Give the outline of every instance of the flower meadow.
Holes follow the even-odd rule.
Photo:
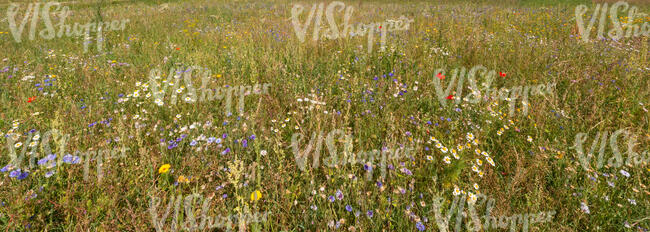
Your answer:
[[[40,9],[36,2],[0,3],[0,177],[0,231],[504,231],[650,231],[650,167],[647,152],[650,148],[650,45],[648,36],[599,36],[598,32],[650,25],[650,3],[630,1],[635,10],[604,6],[581,0],[392,1],[176,0],[40,2]],[[71,27],[72,32],[108,24],[116,28],[78,36],[43,37],[52,28]]]

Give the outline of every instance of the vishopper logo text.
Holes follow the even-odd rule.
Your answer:
[[[386,168],[391,165],[387,165],[388,160],[399,160],[400,158],[407,157],[410,152],[414,148],[401,148],[391,149],[385,148],[380,151],[376,149],[369,151],[359,151],[357,154],[353,153],[352,135],[345,134],[343,130],[337,129],[328,133],[326,140],[327,148],[330,154],[329,158],[324,159],[324,164],[329,167],[336,168],[344,165],[348,163],[352,165],[361,163],[366,171],[366,180],[371,180],[373,176],[373,172],[376,167],[374,163],[378,161],[382,179],[386,176]],[[317,134],[314,131],[307,146],[301,152],[300,143],[304,138],[303,134],[299,133],[293,134],[291,144],[296,161],[299,168],[304,172],[309,155],[313,152],[313,157],[312,168],[318,168],[320,161],[320,155],[323,139],[323,133],[322,131]],[[344,142],[343,153],[338,153],[335,144],[336,141]],[[400,171],[407,174],[411,173],[409,170],[404,168]],[[400,155],[400,151],[405,154]]]
[[[592,142],[588,153],[586,155],[583,149],[583,143],[586,143],[589,137],[588,133],[578,133],[575,137],[575,144],[570,148],[576,150],[578,157],[580,163],[585,170],[600,170],[606,162],[607,166],[613,168],[619,168],[624,165],[629,166],[647,165],[650,161],[650,155],[647,150],[640,154],[634,151],[637,139],[631,132],[624,129],[619,129],[610,134],[610,131],[597,132]],[[621,134],[624,134],[627,141],[627,159],[622,155],[618,146],[618,139]],[[613,154],[608,160],[605,154],[608,138],[609,136],[609,144]],[[592,159],[597,160],[596,165],[593,165]],[[598,153],[597,159],[593,156]]]
[[[103,30],[123,30],[129,19],[120,21],[104,22],[91,22],[81,25],[77,23],[73,25],[67,25],[66,20],[70,14],[68,6],[63,6],[58,2],[47,2],[41,9],[41,3],[32,3],[28,4],[27,9],[23,15],[19,24],[15,21],[21,5],[16,3],[11,3],[7,9],[7,19],[9,27],[14,39],[18,43],[22,42],[22,34],[28,22],[29,24],[29,40],[34,40],[36,36],[36,32],[38,25],[39,18],[43,19],[46,28],[37,33],[42,38],[48,40],[52,39],[56,37],[60,38],[64,36],[72,37],[70,36],[84,37],[84,52],[88,52],[88,45],[92,42],[89,41],[91,32],[96,32],[97,48],[98,52],[102,50],[104,39],[102,33]],[[50,17],[53,12],[59,19],[58,24],[55,25]],[[56,7],[52,13],[51,11],[53,7]]]
[[[9,172],[9,176],[13,178],[24,179],[36,168],[44,169],[45,177],[48,178],[56,173],[56,167],[60,166],[64,163],[69,164],[74,164],[83,163],[84,167],[83,176],[85,182],[89,179],[90,165],[90,160],[95,160],[97,164],[96,168],[98,181],[101,182],[103,178],[103,162],[106,160],[126,157],[126,153],[130,148],[122,146],[119,150],[118,148],[83,151],[76,150],[71,154],[65,154],[66,146],[70,138],[70,134],[62,135],[57,129],[46,131],[42,138],[39,132],[29,133],[27,139],[24,143],[15,141],[14,135],[7,135],[7,149],[9,153],[10,160],[8,164],[1,169],[0,172]],[[58,148],[58,152],[53,152],[50,146],[50,140],[54,141]],[[26,155],[30,155],[27,165],[23,165]],[[21,149],[20,154],[16,154],[16,149]],[[42,154],[38,152],[39,144]],[[27,149],[31,148],[30,152],[26,154]]]
[[[475,104],[488,99],[495,99],[498,105],[502,99],[509,102],[509,116],[513,116],[518,99],[521,100],[524,115],[528,114],[529,104],[529,95],[534,96],[553,95],[556,83],[552,83],[524,86],[517,86],[511,89],[505,88],[498,89],[496,88],[491,88],[492,83],[497,79],[497,72],[494,70],[488,70],[485,66],[477,65],[468,70],[464,67],[456,68],[452,70],[450,79],[445,69],[440,68],[435,70],[435,74],[433,80],[437,98],[442,106],[446,107],[449,100],[454,101],[449,105],[458,105],[463,100],[471,104]],[[470,92],[463,98],[464,84],[468,83]],[[479,87],[476,79],[481,76],[485,78],[485,82]],[[505,73],[499,72],[499,77],[506,77]],[[442,85],[442,81],[447,82],[446,89]],[[452,91],[455,84],[457,91]],[[481,90],[486,92],[482,95]]]
[[[550,222],[553,218],[556,212],[554,210],[536,213],[518,214],[510,216],[497,216],[491,215],[495,204],[495,200],[483,194],[474,195],[462,194],[455,195],[453,201],[449,203],[449,208],[444,215],[442,211],[446,201],[443,197],[435,197],[433,203],[432,209],[435,216],[435,221],[439,230],[445,232],[450,231],[449,227],[452,221],[452,217],[456,212],[456,217],[454,231],[477,231],[501,228],[502,229],[510,228],[510,231],[518,231],[518,225],[522,226],[522,232],[527,232],[531,228],[533,223],[543,223]],[[479,217],[477,208],[486,203],[485,216]],[[468,222],[463,229],[462,225],[464,218],[468,218]],[[476,202],[481,197],[483,200]],[[469,213],[464,213],[466,208]],[[481,224],[481,218],[484,222]]]
[[[174,215],[171,221],[171,231],[192,231],[219,228],[228,231],[232,231],[239,224],[240,231],[244,231],[246,224],[264,222],[268,220],[269,211],[266,211],[261,214],[257,212],[251,213],[246,205],[240,213],[224,216],[219,215],[213,217],[208,215],[210,208],[210,202],[212,198],[205,198],[201,195],[196,193],[186,196],[185,198],[181,195],[171,197],[166,206],[162,205],[160,198],[153,196],[149,204],[149,212],[151,216],[152,222],[156,231],[164,231],[166,222],[171,212],[172,206],[174,207]],[[194,205],[197,200],[199,203],[202,198],[200,220],[198,224]],[[179,226],[179,214],[181,202],[183,202],[184,208],[184,214],[185,222]],[[163,210],[165,214],[159,215],[158,210],[161,205]]]
[[[221,100],[225,100],[225,115],[231,115],[232,96],[239,96],[237,107],[241,116],[244,112],[244,97],[251,94],[255,94],[259,95],[268,93],[268,89],[272,84],[259,84],[243,86],[226,86],[222,88],[210,89],[208,85],[210,81],[211,71],[206,68],[202,68],[198,66],[192,66],[187,68],[175,67],[170,68],[169,73],[165,79],[161,77],[162,73],[160,69],[155,68],[150,71],[149,80],[149,84],[143,85],[144,91],[148,91],[150,87],[152,92],[146,95],[147,99],[153,95],[155,104],[162,107],[165,103],[164,98],[167,92],[169,86],[172,86],[170,100],[171,104],[176,105],[179,95],[187,103],[201,102],[206,101]],[[201,85],[198,90],[193,86],[192,78],[197,76],[201,76]],[[137,90],[132,96],[136,97],[141,94]]]
[[[637,25],[635,22],[638,16],[641,16],[641,19],[648,14],[642,13],[638,13],[638,8],[622,1],[614,3],[608,11],[608,4],[604,3],[601,8],[601,4],[597,4],[586,27],[583,16],[588,10],[587,5],[578,5],[575,10],[575,18],[581,39],[585,42],[589,41],[591,31],[597,19],[598,21],[598,39],[606,38],[603,35],[607,26],[607,19],[611,20],[611,25],[614,27],[608,31],[606,35],[615,40],[619,40],[623,37],[630,38],[628,37],[650,36],[650,24],[644,21],[643,25]],[[618,14],[620,10],[623,12],[628,11],[628,15],[625,19],[625,22],[620,22],[622,21]]]
[[[397,20],[387,20],[383,22],[379,22],[367,24],[359,23],[354,27],[350,22],[351,15],[354,10],[352,6],[345,7],[345,3],[338,1],[334,1],[327,5],[325,10],[325,3],[315,4],[312,7],[304,23],[300,23],[299,18],[305,8],[299,4],[293,5],[291,12],[291,19],[296,35],[301,42],[305,42],[305,35],[313,20],[314,24],[313,35],[312,39],[314,42],[323,38],[329,39],[350,38],[358,35],[363,36],[367,34],[368,40],[368,44],[367,49],[370,54],[374,43],[374,35],[377,31],[381,33],[381,50],[385,50],[386,38],[388,32],[403,30],[408,30],[410,25],[414,20],[402,16]],[[343,18],[342,32],[341,33],[334,17],[335,11],[340,12],[346,9]],[[323,34],[319,34],[321,27],[323,13],[324,11],[329,27]]]

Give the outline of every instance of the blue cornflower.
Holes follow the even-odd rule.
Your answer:
[[[378,181],[377,184],[377,185],[380,189],[383,185],[381,181]]]
[[[252,141],[257,137],[254,135],[252,135],[248,138]]]
[[[19,180],[21,180],[27,178],[29,174],[29,172],[24,172],[20,174],[17,178]]]
[[[328,198],[330,202],[334,202],[335,200],[334,196],[329,196]]]
[[[77,156],[73,156],[69,154],[63,157],[62,161],[69,164],[74,164],[79,163],[80,158]]]
[[[243,139],[242,141],[242,145],[245,149],[247,147],[247,143],[248,143],[246,139]]]
[[[37,163],[40,167],[41,166],[45,164],[49,161],[47,158],[45,158],[38,160]]]
[[[226,122],[225,120],[223,123],[224,126],[228,124],[227,120]]]
[[[21,170],[22,169],[18,169],[11,171],[9,175],[9,177],[13,178],[18,176],[19,174],[20,176]]]
[[[352,212],[353,209],[352,208],[350,205],[346,205],[345,208],[348,212]]]
[[[190,144],[190,146],[195,146],[198,142],[196,140],[192,140]]]
[[[34,87],[37,87],[42,86],[40,85],[42,84],[38,83],[34,85],[36,86]]]
[[[41,87],[36,90],[40,91],[43,91],[43,88]]]
[[[416,224],[416,228],[420,231],[424,231],[426,229],[424,225],[420,222],[417,222]]]
[[[225,150],[220,153],[223,155],[224,155],[228,153],[229,151],[230,153],[230,148],[226,148]]]
[[[51,160],[52,160],[56,159],[57,155],[55,154],[48,154],[50,155],[46,156],[46,159]]]
[[[372,215],[374,215],[372,210],[368,210],[367,212],[367,216],[371,218],[374,216]]]
[[[118,97],[123,97],[125,95],[123,94],[118,94]]]
[[[0,168],[0,172],[4,172],[8,171],[11,166],[9,164],[7,165],[1,169]]]
[[[46,178],[48,178],[52,176],[53,174],[54,176],[54,171],[48,171],[45,175]]]

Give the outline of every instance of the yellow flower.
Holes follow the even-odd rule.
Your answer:
[[[188,183],[191,181],[184,176],[182,175],[178,177],[177,182],[180,183]]]
[[[169,170],[171,166],[169,165],[171,164],[165,164],[161,166],[158,171],[159,173],[160,174],[167,173]]]
[[[257,190],[252,193],[251,194],[251,201],[257,201],[261,199],[262,197],[261,191]]]

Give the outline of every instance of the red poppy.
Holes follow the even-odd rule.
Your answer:
[[[446,77],[440,73],[439,73],[435,76],[442,80],[443,79]]]
[[[449,95],[448,97],[447,95],[447,99],[452,100],[454,96],[453,95]]]
[[[35,96],[33,97],[28,98],[28,101],[26,102],[31,103],[34,99],[35,101]]]
[[[181,49],[177,47],[176,50],[180,50]]]
[[[499,72],[499,75],[502,77],[506,77],[506,73]]]

